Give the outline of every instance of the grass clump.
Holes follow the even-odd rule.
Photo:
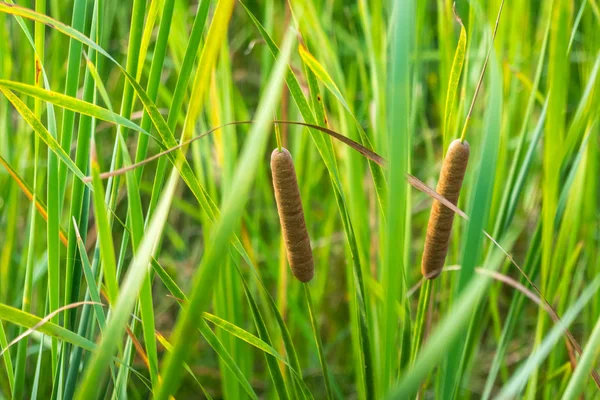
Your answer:
[[[599,144],[600,15],[597,0],[541,2],[530,0],[474,2],[395,0],[356,1],[116,0],[0,0],[0,400],[8,399],[187,398],[393,399],[596,398],[599,389],[600,291]]]

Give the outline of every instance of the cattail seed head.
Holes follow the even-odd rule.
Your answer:
[[[438,201],[434,199],[428,224],[421,268],[422,275],[428,279],[432,279],[438,276],[443,268],[447,253],[454,216],[454,212]],[[442,166],[440,177],[437,185],[436,192],[446,198],[453,204],[457,204],[470,153],[468,142],[455,139],[450,145]]]
[[[307,232],[299,189],[292,157],[287,149],[283,148],[281,150],[275,149],[271,155],[271,166],[275,196],[285,245],[288,259],[293,275],[302,282],[307,282],[311,280],[314,274],[314,264],[310,240]]]

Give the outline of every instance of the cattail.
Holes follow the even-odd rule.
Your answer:
[[[432,279],[438,276],[443,268],[446,257],[455,212],[445,206],[437,200],[434,200],[427,229],[426,238],[422,261],[421,271],[424,277]],[[457,204],[470,153],[469,145],[466,141],[462,142],[458,139],[451,143],[443,163],[436,192],[444,197],[453,204]]]
[[[294,166],[291,155],[287,149],[283,148],[281,150],[275,149],[271,155],[271,166],[273,178],[274,191],[288,259],[293,275],[302,282],[307,282],[311,280],[314,274],[314,266],[311,246],[305,223],[301,199]]]

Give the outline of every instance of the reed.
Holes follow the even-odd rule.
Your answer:
[[[293,275],[302,282],[308,282],[314,277],[314,265],[310,240],[307,232],[301,199],[297,181],[296,173],[291,155],[288,150],[282,147],[281,151],[275,148],[271,155],[271,163],[274,191],[288,259]]]
[[[440,202],[434,199],[428,224],[424,249],[422,258],[421,271],[425,278],[432,279],[439,275],[444,265],[454,218],[454,212]],[[443,163],[436,191],[455,205],[457,204],[469,158],[470,150],[468,142],[455,139],[450,145]]]

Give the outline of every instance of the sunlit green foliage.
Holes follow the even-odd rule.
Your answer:
[[[597,370],[600,344],[600,216],[599,212],[600,142],[600,10],[598,0],[491,1],[409,0],[0,0],[0,399],[207,398],[512,399],[596,398],[600,389]],[[432,197],[422,185],[435,188],[447,144],[464,133],[472,152],[458,206],[469,218],[456,216],[444,272],[434,281],[424,281],[419,270]],[[275,131],[293,156],[315,262],[315,278],[307,285],[296,281],[289,270],[272,188],[268,154],[277,146]],[[328,128],[356,142],[351,147],[327,133]],[[468,114],[487,58],[487,68],[472,110]],[[190,143],[203,132],[238,120]]]

